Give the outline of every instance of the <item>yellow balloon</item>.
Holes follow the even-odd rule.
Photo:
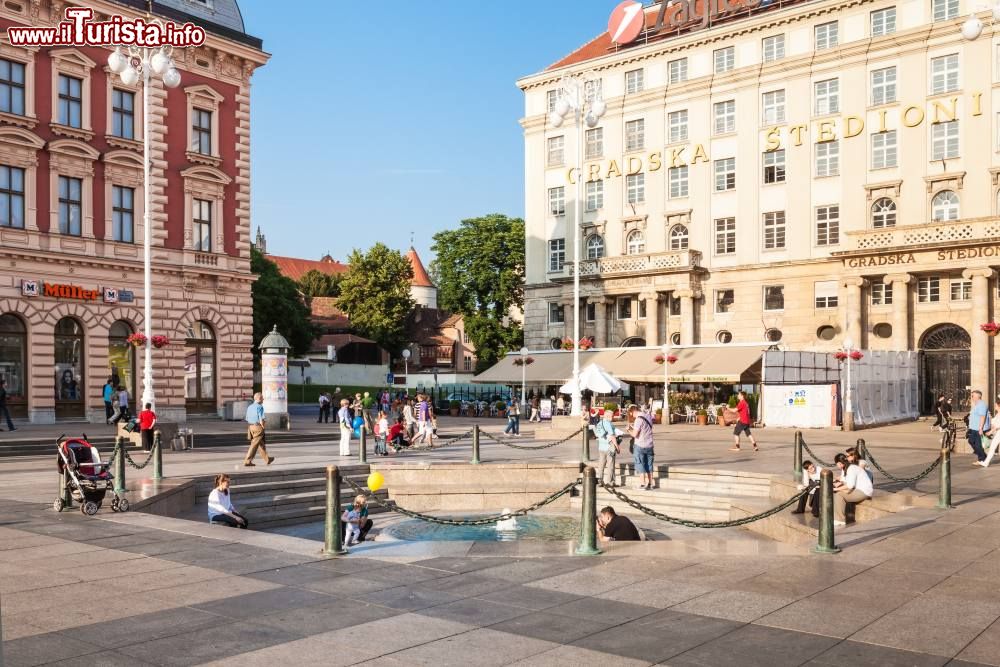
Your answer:
[[[367,477],[367,487],[373,492],[377,492],[384,484],[385,480],[383,475],[379,471],[374,471]]]

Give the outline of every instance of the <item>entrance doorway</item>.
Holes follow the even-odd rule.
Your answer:
[[[199,321],[189,328],[185,348],[185,389],[186,409],[189,414],[216,414],[215,386],[216,344],[214,333],[208,323]]]
[[[949,396],[954,410],[960,412],[969,411],[969,387],[971,380],[971,339],[969,333],[962,327],[952,324],[942,324],[931,328],[922,337],[919,347],[922,352],[923,389],[921,410],[925,413],[932,412],[938,396],[942,394]]]
[[[73,317],[62,318],[56,325],[54,338],[55,350],[55,419],[80,419],[85,416],[84,393],[85,384],[84,369],[84,334],[81,326]]]

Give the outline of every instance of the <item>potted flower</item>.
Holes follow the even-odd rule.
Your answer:
[[[514,359],[514,365],[519,367],[522,366],[527,366],[533,364],[535,360],[530,356],[528,357],[518,357]]]
[[[704,426],[707,425],[707,411],[703,408],[699,408],[696,413],[696,416],[698,425]]]
[[[723,427],[727,426],[726,425],[724,416],[725,408],[721,406],[718,406],[716,411],[717,419],[717,424]]]
[[[848,353],[842,350],[839,350],[834,353],[835,360],[836,359],[839,361],[845,361],[848,357]]]
[[[460,401],[452,400],[449,404],[449,414],[454,417],[457,417],[459,414],[461,404]]]
[[[151,338],[151,342],[154,348],[160,349],[169,345],[170,341],[168,337],[164,335],[153,335]]]
[[[656,409],[654,417],[654,423],[661,424],[663,423],[663,409]]]
[[[997,336],[1000,331],[1000,324],[992,321],[980,325],[980,329],[992,337]]]
[[[592,338],[588,337],[582,337],[579,342],[579,346],[580,350],[588,350],[594,347],[594,342]]]
[[[561,342],[561,348],[564,350],[574,350],[574,341],[568,337],[564,337]]]
[[[141,347],[146,345],[147,339],[145,335],[141,333],[137,332],[130,334],[127,338],[127,342],[135,347]]]
[[[677,362],[678,357],[674,355],[669,355],[665,356],[662,354],[658,354],[654,357],[654,361],[659,365],[663,365],[665,363],[673,364]]]
[[[497,410],[498,417],[505,417],[506,409],[506,405],[504,401],[497,401],[495,405]]]
[[[858,361],[862,359],[865,355],[859,350],[853,350],[849,353],[849,357],[853,360]]]

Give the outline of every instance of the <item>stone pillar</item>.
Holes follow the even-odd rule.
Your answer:
[[[680,338],[681,346],[695,344],[694,335],[695,326],[694,317],[694,300],[695,294],[693,290],[689,289],[682,289],[675,292],[675,296],[679,297],[681,304],[681,315]]]
[[[574,321],[573,298],[571,297],[563,299],[562,304],[564,311],[564,330],[563,337],[573,339],[574,329]],[[584,316],[582,312],[580,316]]]
[[[654,291],[648,291],[640,294],[639,298],[645,301],[646,313],[644,337],[648,346],[657,346],[660,344],[658,340],[659,322],[659,294]]]
[[[595,347],[600,348],[608,347],[608,335],[607,306],[610,300],[606,297],[602,296],[591,300],[595,305]]]
[[[992,373],[993,365],[991,350],[991,338],[980,331],[975,325],[971,334],[971,369],[970,380],[972,390],[982,390],[984,398],[992,395],[990,378]],[[965,279],[972,281],[972,310],[974,323],[989,321],[990,317],[990,297],[989,280],[993,275],[994,271],[990,268],[966,269],[962,274]]]
[[[909,314],[910,308],[909,285],[913,280],[912,275],[903,273],[884,276],[884,282],[892,286],[893,301],[892,332],[891,344],[894,351],[905,351],[910,349],[909,338]]]
[[[860,349],[866,346],[862,338],[862,288],[866,282],[862,277],[847,278],[843,283],[846,290],[845,300],[846,320],[847,324],[846,333],[853,342],[854,347]]]

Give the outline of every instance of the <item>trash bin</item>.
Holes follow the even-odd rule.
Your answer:
[[[225,400],[223,409],[224,419],[228,421],[242,421],[245,417],[247,408],[250,406],[250,401],[242,400],[231,400],[226,402]]]

